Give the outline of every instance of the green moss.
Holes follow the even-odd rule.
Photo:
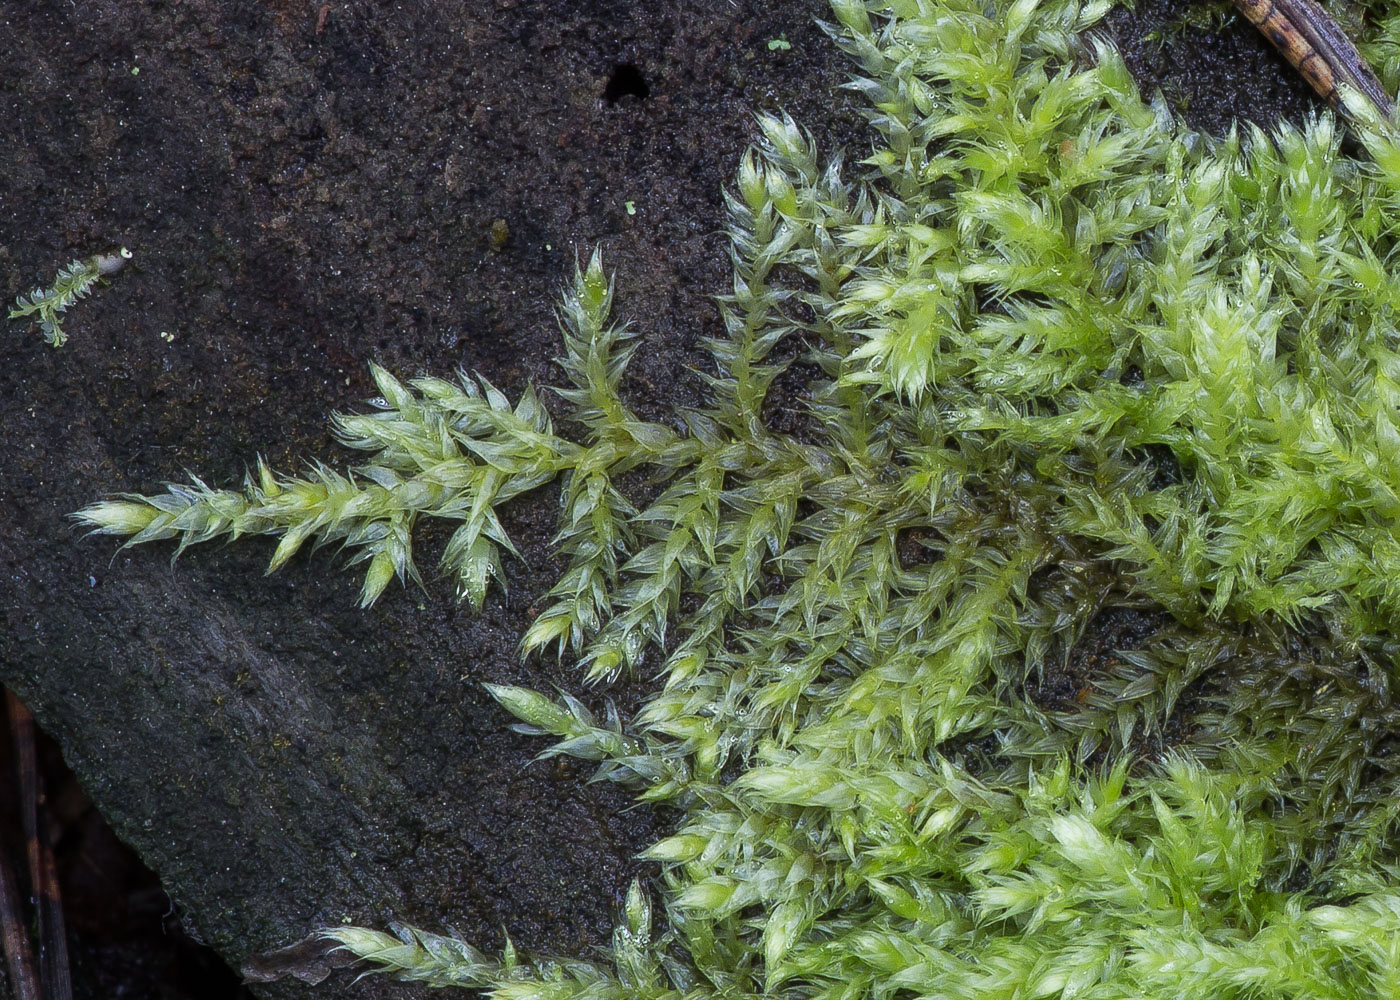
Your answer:
[[[443,561],[464,595],[479,604],[510,543],[492,509],[506,498],[562,476],[561,546],[568,567],[522,647],[574,655],[594,681],[655,663],[664,682],[631,722],[594,720],[578,702],[505,687],[491,692],[530,729],[679,813],[676,832],[645,852],[664,867],[659,884],[633,889],[607,961],[487,958],[462,942],[411,929],[329,931],[354,952],[410,980],[490,987],[498,997],[1390,997],[1400,992],[1400,895],[1394,850],[1400,779],[1390,747],[1400,614],[1400,286],[1394,278],[1400,217],[1400,150],[1386,125],[1359,116],[1364,159],[1345,152],[1335,119],[1210,139],[1142,101],[1116,52],[1091,34],[1107,3],[833,0],[836,40],[857,62],[877,144],[854,169],[822,158],[793,122],[769,118],[729,197],[736,283],[722,304],[727,336],[712,342],[714,404],[665,426],[637,420],[617,392],[628,354],[597,256],[565,300],[562,400],[584,440],[562,438],[534,393],[514,405],[484,382],[422,379],[406,387],[378,368],[379,412],[336,420],[342,440],[370,455],[350,476],[319,467],[298,478],[260,470],[241,492],[180,485],[161,497],[106,501],[78,515],[97,530],[186,544],[230,533],[280,534],[274,568],[308,538],[344,541],[367,565],[365,601],[412,570],[411,533],[422,516],[459,521]],[[1032,683],[1074,658],[1078,638],[1104,610],[1152,608],[1159,632],[1085,678],[1072,708],[1041,708]],[[775,377],[796,357],[817,373],[803,433],[781,433],[764,422]],[[666,484],[649,507],[635,508],[616,483],[642,469]]]
[[[67,337],[62,328],[62,316],[70,306],[89,295],[96,286],[106,278],[121,270],[133,254],[125,248],[109,254],[101,254],[82,260],[75,260],[60,270],[48,288],[37,288],[26,295],[20,295],[7,315],[11,319],[31,317],[51,346],[60,347],[66,343]]]

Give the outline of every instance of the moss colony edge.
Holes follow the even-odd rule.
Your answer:
[[[376,412],[335,418],[340,440],[369,456],[348,475],[319,465],[297,477],[260,467],[240,492],[193,485],[96,504],[77,516],[98,531],[187,544],[240,533],[280,535],[273,569],[309,540],[342,542],[365,565],[364,601],[414,571],[412,530],[424,516],[458,523],[441,561],[464,597],[479,605],[512,545],[493,511],[508,498],[559,478],[564,573],[521,645],[575,657],[594,682],[658,663],[660,683],[634,719],[594,719],[579,702],[501,686],[490,690],[526,726],[680,816],[674,833],[646,850],[664,869],[657,885],[634,885],[606,958],[486,957],[461,940],[415,929],[327,931],[350,950],[405,980],[485,988],[500,998],[886,998],[1390,997],[1400,994],[1400,874],[1394,862],[1400,789],[1392,683],[1400,656],[1400,282],[1400,147],[1388,123],[1362,118],[1363,159],[1344,151],[1335,118],[1214,138],[1187,130],[1161,103],[1144,103],[1115,49],[1092,34],[1107,1],[833,0],[833,38],[856,61],[877,143],[856,167],[824,160],[794,122],[768,117],[728,200],[736,280],[721,305],[727,335],[712,342],[714,404],[659,425],[636,418],[619,392],[630,349],[597,255],[564,302],[563,412],[584,438],[559,436],[540,394],[512,401],[479,379],[400,381],[378,368]],[[1073,704],[1050,711],[1027,693],[1042,668],[1066,658],[1096,615],[1148,608],[1162,623],[1150,638],[1089,678]],[[795,355],[819,373],[802,433],[778,432],[762,419],[768,387]],[[657,499],[639,508],[619,485],[632,472],[662,483]],[[1391,17],[1367,46],[1394,52],[1400,29]]]

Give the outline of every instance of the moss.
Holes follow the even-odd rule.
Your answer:
[[[27,295],[20,295],[7,315],[11,319],[31,317],[51,347],[61,347],[68,339],[62,328],[62,316],[71,305],[88,296],[101,281],[121,270],[132,255],[125,247],[113,253],[96,255],[85,260],[75,260],[60,270],[48,288],[35,289]]]
[[[280,534],[274,568],[308,539],[343,542],[366,564],[365,601],[414,570],[410,540],[424,516],[458,524],[442,562],[465,596],[479,605],[511,545],[492,510],[513,495],[562,478],[560,548],[568,566],[522,646],[575,657],[592,680],[655,669],[662,683],[633,720],[596,719],[576,700],[499,686],[490,690],[529,730],[561,739],[550,751],[599,761],[600,775],[677,808],[677,830],[645,852],[665,870],[656,886],[634,886],[606,960],[485,957],[462,941],[408,928],[328,932],[352,951],[409,980],[488,987],[501,997],[857,996],[1020,997],[1383,997],[1400,987],[1393,704],[1400,602],[1400,361],[1395,278],[1400,150],[1387,124],[1362,117],[1354,156],[1332,117],[1212,139],[1141,99],[1115,50],[1092,34],[1107,3],[833,0],[835,40],[856,60],[877,143],[855,168],[822,158],[794,122],[769,117],[729,196],[735,290],[721,302],[727,336],[711,342],[713,403],[664,425],[638,420],[618,392],[630,351],[596,255],[564,303],[563,413],[583,434],[559,435],[538,394],[513,403],[479,379],[398,381],[379,369],[377,413],[336,418],[341,439],[370,456],[348,476],[319,466],[299,477],[259,470],[240,492],[181,485],[160,497],[105,501],[78,515],[96,530],[186,544],[226,534]],[[1085,668],[1075,696],[1044,706],[1037,678],[1074,654],[1091,620],[1137,614],[1138,644]],[[773,382],[796,366],[809,373],[810,412],[799,433],[780,428],[767,401]],[[650,503],[628,496],[639,475],[658,484]]]

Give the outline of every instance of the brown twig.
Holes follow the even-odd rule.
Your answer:
[[[52,848],[48,840],[46,825],[39,823],[39,804],[42,798],[37,766],[35,724],[31,714],[12,692],[6,691],[6,697],[12,739],[15,749],[20,781],[22,822],[27,848],[30,883],[34,888],[39,940],[39,981],[45,1000],[71,1000],[72,991],[64,916]]]
[[[1365,97],[1383,118],[1390,118],[1395,104],[1348,36],[1314,0],[1233,0],[1236,6],[1265,36],[1299,72],[1315,91],[1339,111],[1346,112],[1339,86],[1345,83]]]
[[[0,849],[0,939],[3,943],[9,974],[10,996],[15,1000],[40,1000],[38,984],[34,961],[22,911],[15,877],[9,857]]]

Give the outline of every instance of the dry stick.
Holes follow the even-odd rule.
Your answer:
[[[45,824],[40,826],[40,951],[41,983],[45,1000],[72,1000],[73,993],[67,941],[66,921],[61,899],[54,855]]]
[[[14,1000],[40,1000],[39,982],[25,918],[20,900],[17,880],[8,852],[0,847],[0,937],[6,957],[9,974],[9,996]],[[14,697],[7,692],[7,699]]]
[[[14,1000],[40,1000],[40,996],[34,961],[19,898],[16,881],[7,852],[0,848],[0,932],[9,972],[9,996]]]
[[[1391,118],[1394,103],[1355,46],[1331,17],[1313,0],[1233,0],[1236,6],[1284,56],[1313,88],[1337,110],[1345,112],[1338,85],[1345,83],[1366,97],[1383,118]]]
[[[45,1000],[72,1000],[72,990],[64,918],[54,859],[46,828],[38,822],[39,787],[34,719],[29,711],[11,691],[6,693],[10,726],[20,774],[22,820],[27,844],[30,879],[36,899],[39,939],[40,982]]]

